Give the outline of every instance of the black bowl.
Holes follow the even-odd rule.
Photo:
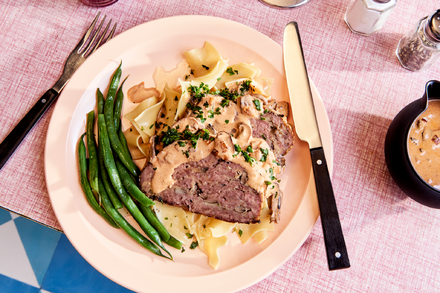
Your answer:
[[[434,208],[440,208],[440,190],[436,189],[430,185],[420,177],[413,167],[408,154],[408,137],[411,126],[419,116],[422,113],[427,109],[429,100],[440,100],[440,81],[430,81],[426,84],[425,93],[422,98],[411,103],[401,110],[396,116],[390,125],[385,140],[385,157],[387,166],[392,177],[401,190],[410,197],[421,204]]]

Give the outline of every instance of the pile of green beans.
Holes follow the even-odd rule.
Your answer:
[[[112,76],[106,98],[99,89],[96,90],[97,104],[98,145],[94,134],[95,118],[95,111],[90,111],[86,118],[86,132],[80,137],[78,145],[78,152],[80,183],[90,206],[105,220],[112,226],[116,228],[121,228],[132,238],[141,245],[155,254],[173,260],[172,256],[165,247],[163,243],[180,250],[183,244],[170,235],[164,226],[157,218],[152,208],[154,202],[145,195],[139,188],[137,182],[140,171],[132,159],[121,126],[121,115],[123,98],[123,92],[122,88],[126,78],[119,84],[122,73],[122,61]],[[132,226],[117,210],[125,206],[131,214],[147,237]],[[84,136],[86,136],[87,150],[84,143]],[[87,151],[89,155],[88,160],[86,156]]]

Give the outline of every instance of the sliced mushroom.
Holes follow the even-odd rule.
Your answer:
[[[139,103],[149,98],[155,97],[159,98],[160,97],[160,93],[153,87],[149,88],[145,88],[144,86],[144,82],[141,82],[141,83],[130,88],[127,93],[127,98],[133,103]]]
[[[267,105],[268,104],[270,99],[260,94],[252,94],[252,96],[262,101],[264,105]]]
[[[204,125],[197,120],[196,118],[190,117],[186,117],[173,124],[172,128],[176,128],[180,132],[184,131],[188,126],[188,130],[192,132],[195,132],[201,129],[204,129]]]
[[[249,95],[245,95],[241,97],[240,102],[241,110],[243,114],[253,117],[258,117],[260,113],[259,112],[261,111],[258,111],[253,101],[254,101],[255,98],[253,96]]]
[[[239,124],[237,134],[234,136],[236,140],[238,145],[243,146],[248,146],[252,137],[252,128],[248,125],[244,123],[240,123],[242,124]]]
[[[272,222],[279,223],[280,219],[282,200],[282,193],[280,189],[279,190],[279,185],[275,183],[274,186],[273,184],[274,188],[272,191],[272,195],[268,198],[268,203],[270,210],[270,222]]]
[[[222,131],[220,132],[219,132],[215,140],[215,150],[217,151],[217,155],[221,158],[226,160],[228,158],[228,154],[232,154],[234,151],[234,145],[231,137],[229,133]]]
[[[289,103],[284,101],[282,101],[277,103],[275,110],[282,115],[287,118],[289,114]]]

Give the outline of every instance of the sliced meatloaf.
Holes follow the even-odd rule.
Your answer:
[[[192,212],[201,214],[229,222],[248,223],[255,223],[259,221],[262,204],[262,197],[257,191],[246,184],[248,177],[245,169],[241,166],[231,162],[223,161],[212,153],[199,162],[188,162],[180,165],[175,169],[173,174],[174,184],[170,187],[155,195],[151,189],[151,184],[155,171],[152,164],[148,164],[142,172],[140,179],[140,185],[142,190],[150,197],[170,205],[181,207]]]
[[[250,121],[252,128],[252,135],[255,137],[262,138],[266,140],[277,157],[284,156],[288,153],[293,146],[294,139],[293,134],[291,127],[287,124],[283,118],[271,111],[269,111],[262,115],[260,119],[256,118],[250,119]]]

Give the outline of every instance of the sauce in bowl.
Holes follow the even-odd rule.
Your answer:
[[[440,100],[436,101],[429,101],[427,110],[420,115],[411,126],[408,138],[408,155],[412,165],[420,177],[426,182],[433,187],[440,190]]]

